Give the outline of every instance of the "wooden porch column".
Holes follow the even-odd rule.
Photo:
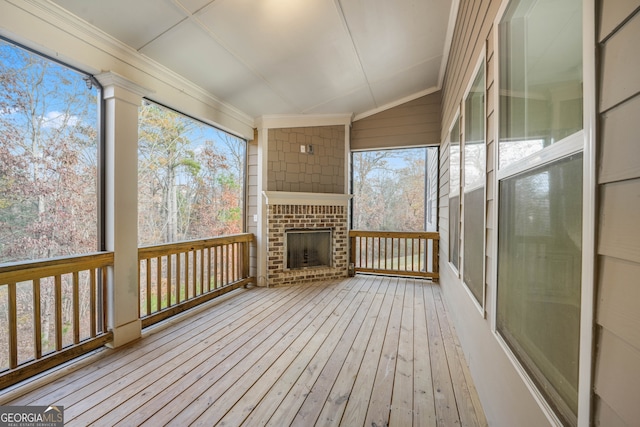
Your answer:
[[[103,87],[105,115],[105,209],[106,249],[114,252],[114,265],[107,277],[107,316],[108,328],[113,331],[113,341],[109,346],[118,347],[141,337],[141,322],[139,317],[138,298],[137,194],[138,188],[137,184],[138,109],[141,104],[143,95],[149,91],[116,74],[109,72],[95,76]]]

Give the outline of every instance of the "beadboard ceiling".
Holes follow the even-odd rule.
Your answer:
[[[440,88],[449,46],[457,0],[108,0],[51,0],[56,4],[148,57],[186,78],[226,103],[253,117],[277,114],[334,114],[351,113],[361,117]]]

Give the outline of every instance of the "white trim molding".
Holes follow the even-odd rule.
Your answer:
[[[324,193],[292,192],[278,191],[263,191],[263,196],[267,205],[305,205],[328,206],[347,206],[352,197],[350,194]]]
[[[256,127],[261,128],[285,128],[306,127],[339,125],[350,126],[353,118],[353,113],[347,114],[333,114],[311,115],[268,115],[262,116],[256,119]]]

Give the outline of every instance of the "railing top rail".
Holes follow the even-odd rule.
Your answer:
[[[153,245],[143,246],[138,249],[138,256],[139,260],[164,254],[164,255],[217,246],[233,243],[252,242],[255,238],[254,234],[250,233],[243,233],[239,234],[230,235],[177,242]]]
[[[400,238],[419,238],[428,239],[439,240],[440,237],[438,232],[428,232],[424,231],[414,232],[383,231],[382,231],[349,230],[349,237],[377,237]]]
[[[108,266],[113,264],[114,258],[113,252],[97,252],[83,255],[64,256],[43,260],[22,261],[10,263],[0,266],[0,284],[14,283],[81,271],[93,268],[99,268]]]

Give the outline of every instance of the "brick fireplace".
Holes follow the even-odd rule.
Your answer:
[[[348,276],[348,239],[347,224],[349,195],[342,194],[265,191],[264,195],[266,203],[267,223],[266,231],[267,236],[266,243],[267,262],[266,281],[269,286],[273,286],[343,277]],[[285,233],[290,230],[331,230],[331,265],[314,266],[291,269],[286,267]]]

